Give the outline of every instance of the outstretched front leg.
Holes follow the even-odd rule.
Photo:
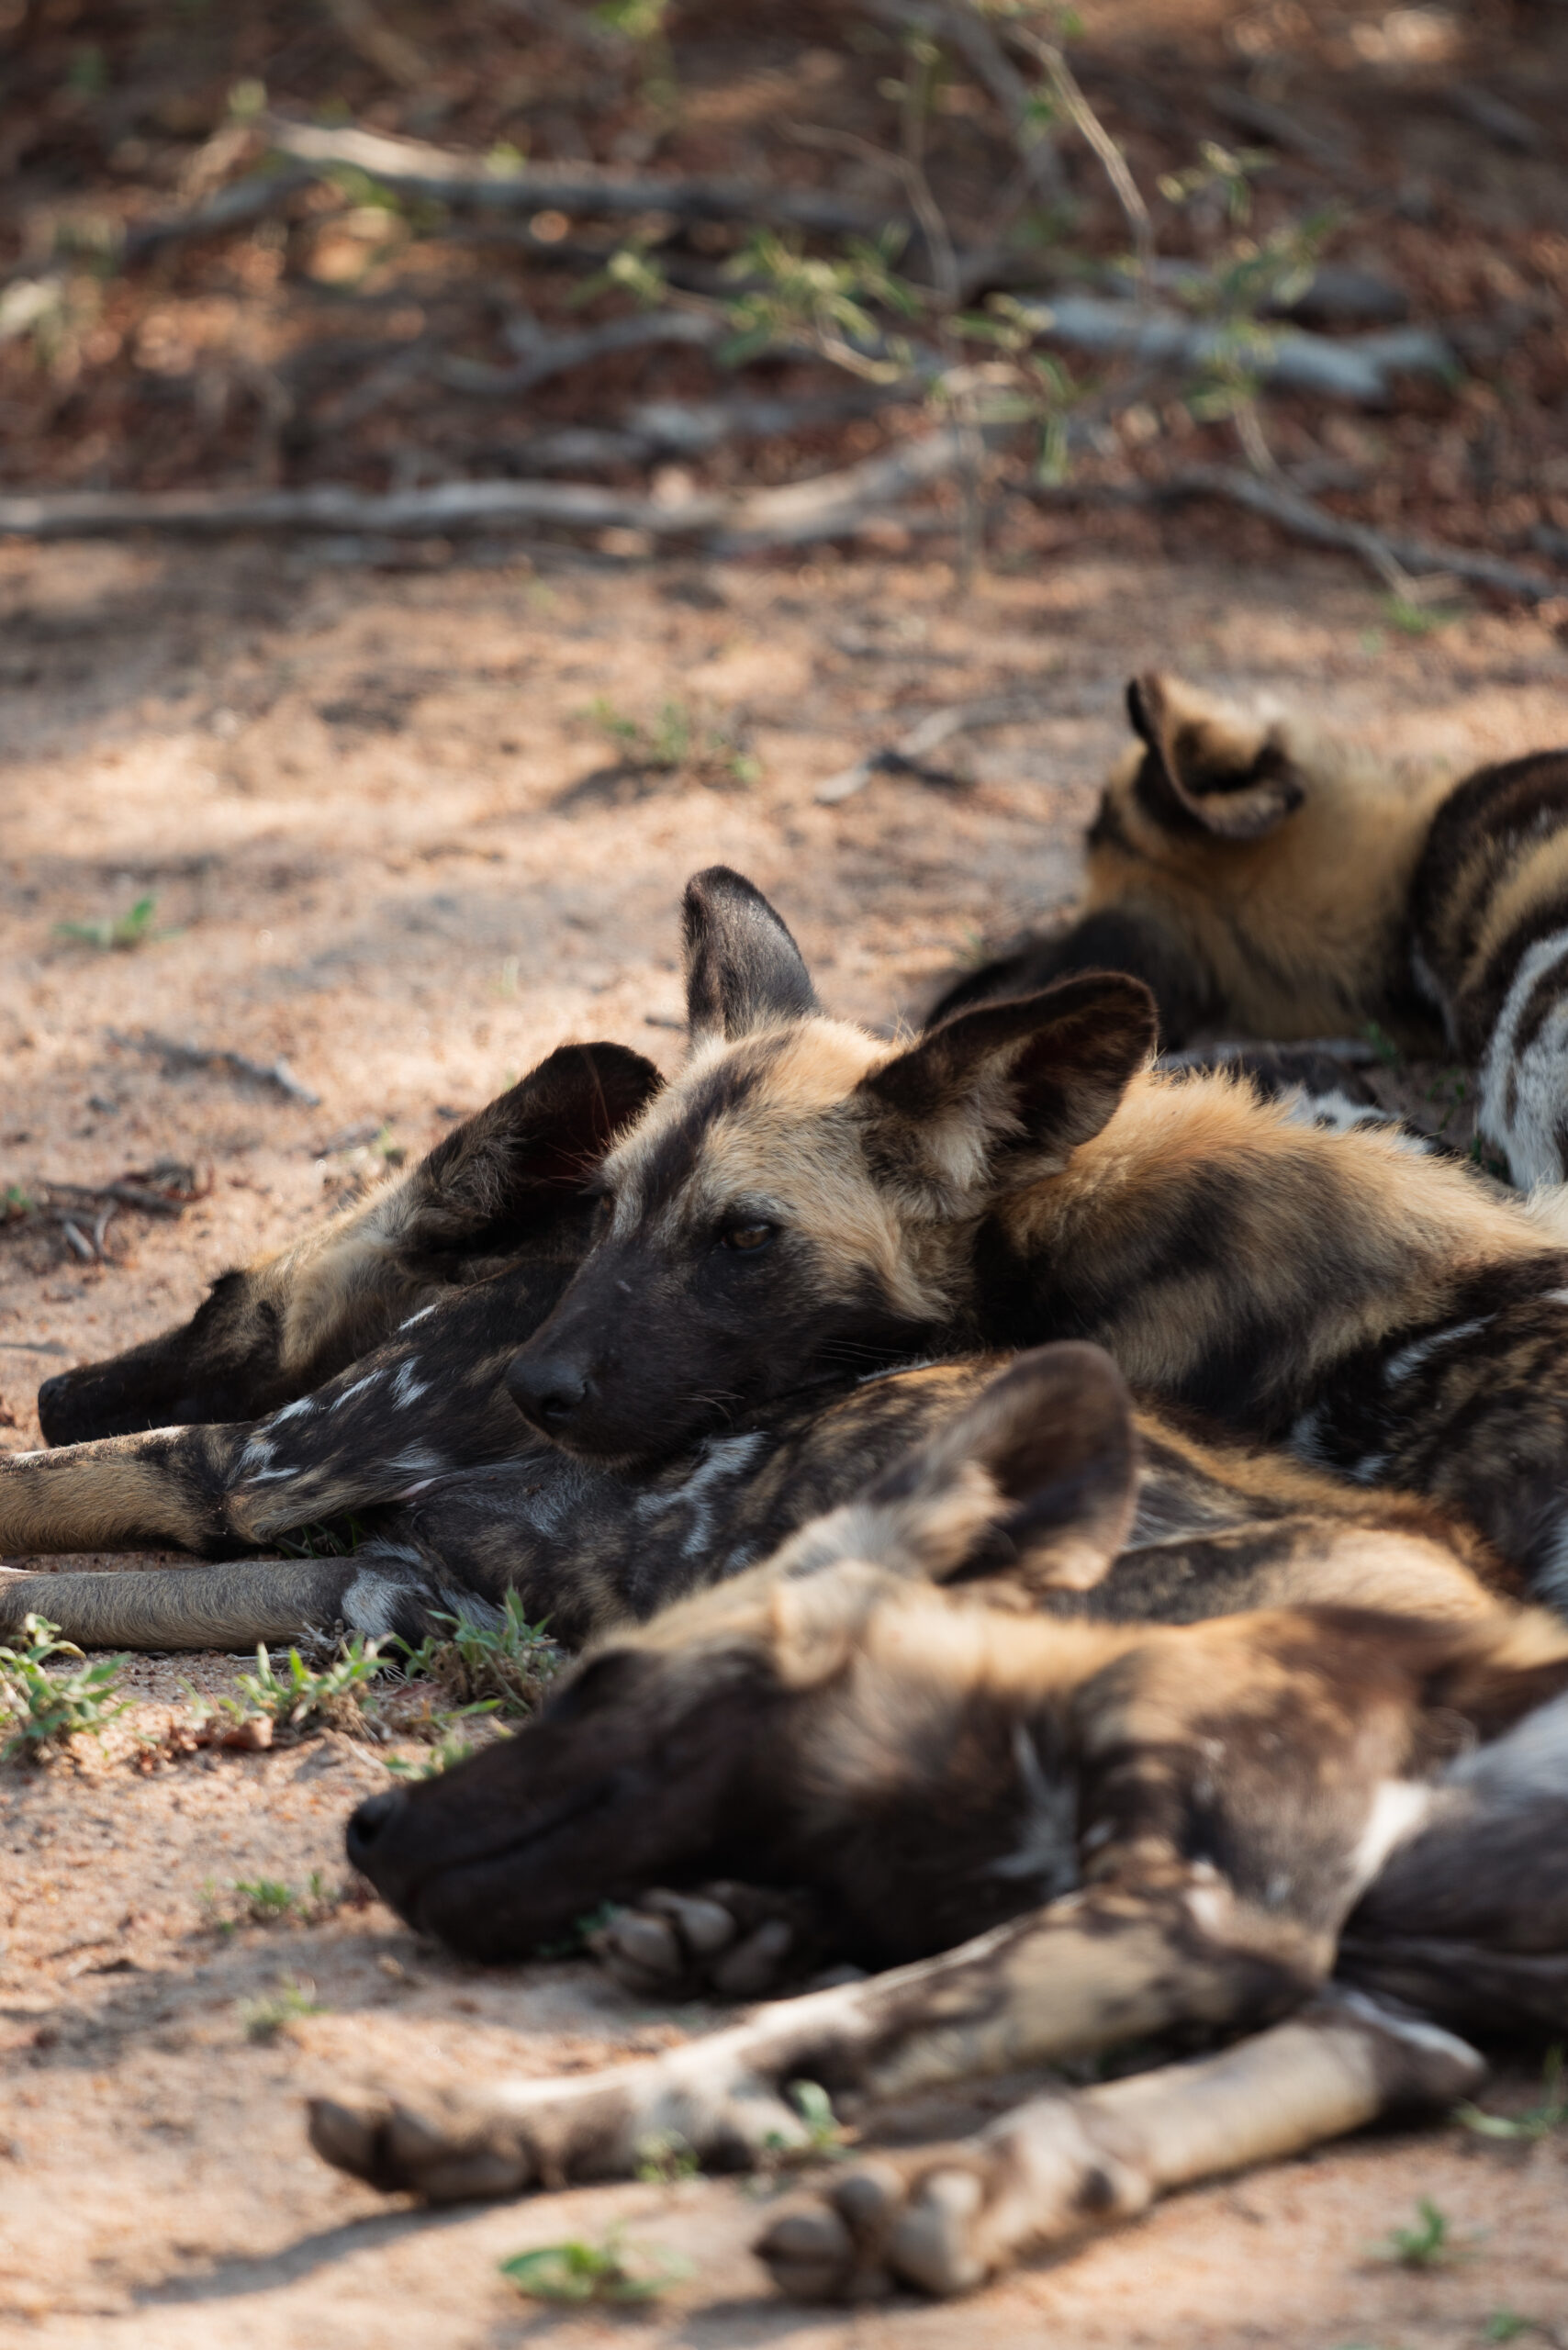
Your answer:
[[[754,2247],[781,2290],[799,2299],[863,2300],[911,2287],[942,2297],[972,2289],[1024,2255],[1136,2215],[1164,2192],[1261,2162],[1278,2160],[1400,2110],[1438,2112],[1474,2088],[1485,2066],[1462,2040],[1355,1996],[1328,1993],[1285,2022],[1201,2061],[1170,2065],[1084,2091],[1034,2097],[972,2138],[946,2145],[872,2154],[778,2212]]]
[[[502,2083],[442,2099],[317,2099],[311,2108],[310,2142],[328,2161],[386,2189],[405,2188],[433,2200],[509,2194],[576,2177],[630,2176],[649,2141],[678,2134],[701,2161],[718,2167],[744,2165],[770,2147],[801,2145],[808,2133],[786,2098],[790,2083],[801,2078],[876,2098],[1090,2051],[1186,2024],[1245,2029],[1290,2009],[1319,1981],[1331,1953],[1327,1939],[1247,1908],[1210,1869],[1196,1868],[1150,1888],[1097,1887],[988,1933],[938,1958],[763,2008],[747,2020],[655,2059],[568,2080]]]

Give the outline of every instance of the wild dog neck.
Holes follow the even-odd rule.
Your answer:
[[[1561,1277],[1562,1253],[1549,1234],[1455,1166],[1410,1155],[1384,1133],[1331,1134],[1292,1123],[1286,1111],[1225,1076],[1182,1080],[1149,1073],[1133,1079],[1113,1117],[1054,1174],[1004,1199],[975,1244],[975,1321],[991,1343],[1032,1343],[1047,1337],[1088,1337],[1108,1348],[1134,1388],[1262,1434],[1279,1434],[1307,1406],[1337,1365],[1401,1331],[1439,1322],[1479,1273],[1540,1259],[1543,1284]]]

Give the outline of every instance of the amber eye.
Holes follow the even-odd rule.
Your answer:
[[[735,1253],[754,1254],[767,1248],[775,1237],[777,1227],[768,1222],[757,1221],[739,1224],[728,1227],[723,1234],[723,1245]]]

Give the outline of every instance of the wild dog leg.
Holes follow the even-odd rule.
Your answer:
[[[795,2145],[805,2133],[782,2092],[800,2076],[878,2097],[1081,2053],[1190,2022],[1245,2028],[1286,2010],[1320,1981],[1330,1950],[1287,1921],[1248,1910],[1211,1872],[1200,1871],[1148,1891],[1097,1888],[988,1933],[939,1958],[764,2008],[746,2021],[654,2060],[572,2079],[505,2083],[427,2102],[316,2100],[311,2107],[310,2142],[325,2159],[386,2189],[407,2188],[436,2200],[515,2193],[532,2183],[630,2174],[649,2139],[678,2133],[702,2160],[721,2167],[749,2160],[773,2137]]]
[[[912,2286],[938,2296],[967,2291],[1026,2253],[1137,2214],[1166,2191],[1298,2151],[1403,2109],[1439,2110],[1475,2087],[1484,2062],[1461,2040],[1351,1995],[1327,1995],[1294,2019],[1199,2062],[1173,2065],[1090,2090],[1031,2098],[973,2138],[945,2146],[873,2155],[777,2214],[755,2247],[782,2291],[801,2299],[864,2300]]]
[[[782,1892],[722,1880],[690,1892],[653,1889],[622,1910],[589,1937],[589,1948],[603,1968],[623,1988],[641,1998],[680,1999],[707,1996],[746,2000],[774,1994],[807,1978],[832,1945],[819,1905],[809,1892]]]
[[[230,1521],[230,1493],[252,1427],[196,1427],[106,1438],[58,1450],[28,1452],[0,1457],[0,1553],[12,1557],[76,1551],[178,1548],[209,1557],[228,1556],[245,1546],[246,1534]]]
[[[228,1650],[299,1639],[343,1623],[348,1630],[418,1640],[428,1628],[431,1608],[442,1606],[444,1595],[428,1588],[422,1578],[368,1551],[352,1558],[258,1559],[220,1565],[100,1572],[0,1571],[0,1639],[18,1634],[29,1612],[44,1617],[80,1647],[162,1651]]]

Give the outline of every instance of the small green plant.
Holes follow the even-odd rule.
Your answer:
[[[314,1984],[305,1977],[287,1978],[275,1991],[240,2004],[238,2015],[247,2041],[256,2043],[270,2043],[297,2020],[323,2012],[322,2005],[316,1999]]]
[[[498,1622],[478,1624],[450,1614],[435,1618],[451,1631],[429,1636],[416,1648],[405,1647],[404,1676],[409,1680],[431,1679],[457,1707],[459,1718],[487,1711],[517,1714],[531,1712],[562,1662],[561,1651],[548,1635],[546,1620],[529,1624],[517,1593],[507,1593]]]
[[[789,2142],[781,2132],[770,2132],[763,2142],[765,2154],[771,2164],[816,2159],[839,2159],[846,2152],[851,2135],[836,2120],[828,2093],[819,2083],[802,2079],[788,2084],[787,2098],[807,2128],[805,2143]]]
[[[1505,2307],[1493,2311],[1489,2316],[1483,2332],[1483,2340],[1489,2344],[1500,2344],[1513,2341],[1522,2334],[1541,2329],[1540,2321]]]
[[[565,1933],[535,1947],[532,1955],[541,1961],[560,1961],[576,1957],[590,1947],[593,1936],[612,1921],[621,1912],[622,1905],[608,1901],[577,1918]]]
[[[1391,1068],[1398,1067],[1404,1058],[1401,1049],[1376,1021],[1369,1021],[1363,1026],[1362,1036],[1381,1063]]]
[[[1450,2221],[1439,2205],[1428,2196],[1417,2199],[1418,2226],[1392,2229],[1383,2244],[1377,2248],[1377,2257],[1414,2271],[1440,2267],[1456,2255]]]
[[[1405,635],[1418,638],[1432,634],[1462,616],[1451,607],[1446,609],[1413,600],[1409,597],[1392,594],[1382,599],[1381,610],[1389,624]]]
[[[239,1675],[240,1696],[210,1698],[194,1693],[203,1721],[221,1714],[236,1724],[260,1717],[270,1720],[277,1730],[301,1733],[319,1725],[353,1727],[359,1724],[364,1698],[376,1676],[389,1666],[380,1653],[382,1642],[355,1634],[324,1669],[317,1670],[305,1663],[297,1648],[289,1648],[281,1673],[274,1666],[265,1645],[257,1646],[257,1671]]]
[[[451,1729],[443,1733],[428,1754],[416,1761],[401,1757],[384,1757],[385,1766],[393,1776],[415,1782],[436,1777],[478,1751],[477,1742]],[[476,1716],[487,1716],[493,1712],[498,1701],[493,1700],[482,1704],[460,1708],[452,1713],[435,1717],[436,1721],[454,1722]]]
[[[32,1213],[35,1203],[30,1195],[20,1186],[13,1182],[6,1186],[4,1196],[0,1201],[0,1223],[18,1220]]]
[[[0,1755],[0,1759],[38,1758],[51,1748],[62,1748],[81,1732],[100,1736],[110,1721],[128,1709],[129,1698],[113,1704],[119,1672],[129,1660],[124,1654],[87,1662],[81,1648],[58,1637],[60,1628],[39,1615],[29,1613],[23,1619],[25,1648],[0,1647],[0,1707],[14,1726],[13,1734]],[[53,1661],[67,1656],[80,1661],[75,1671],[50,1670]]]
[[[664,2248],[630,2244],[618,2229],[611,2229],[598,2244],[577,2238],[518,2255],[499,2263],[499,2269],[522,2293],[533,2299],[557,2302],[634,2302],[649,2300],[696,2273],[693,2262]]]
[[[54,925],[57,937],[93,946],[101,951],[129,951],[156,938],[171,934],[153,928],[157,900],[150,894],[138,901],[126,913],[115,918],[88,923],[62,922]]]
[[[241,1897],[250,1922],[260,1924],[316,1922],[338,1908],[342,1896],[327,1887],[323,1871],[313,1871],[303,1892],[285,1881],[263,1878],[234,1881],[233,1892]]]
[[[637,2151],[636,2177],[644,2183],[672,2184],[698,2176],[700,2169],[700,2158],[688,2141],[678,2131],[654,2133],[641,2143]]]
[[[1558,2042],[1549,2050],[1543,2066],[1541,2096],[1537,2103],[1518,2117],[1489,2113],[1466,2100],[1455,2108],[1453,2119],[1478,2135],[1506,2141],[1534,2143],[1546,2137],[1568,2122],[1568,2096],[1564,2095],[1564,2047]]]

